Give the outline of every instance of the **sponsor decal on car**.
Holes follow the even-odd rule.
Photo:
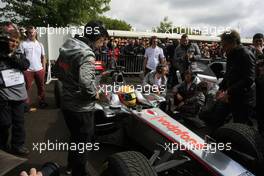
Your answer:
[[[176,141],[178,141],[187,142],[185,143],[191,144],[192,148],[195,149],[202,149],[204,146],[204,144],[199,142],[193,137],[191,135],[189,131],[188,131],[178,124],[171,121],[167,120],[167,116],[163,115],[165,114],[160,114],[152,109],[147,109],[146,111],[145,109],[145,114],[146,114],[148,118],[147,119],[148,121],[153,122],[153,121],[158,122],[158,125],[161,125],[166,128],[167,133],[170,132],[178,136],[179,138],[180,139]]]
[[[158,114],[154,111],[150,109],[146,110],[146,113],[153,116],[157,116]]]
[[[166,121],[166,117],[161,116],[158,116],[150,118],[151,121],[154,120],[158,122],[162,125],[167,128],[168,131],[172,132],[176,135],[178,136],[184,141],[188,143],[191,143],[196,149],[200,149],[203,148],[204,144],[199,144],[196,139],[195,139],[191,137],[189,132],[182,129],[179,126],[172,123],[167,120]]]
[[[141,111],[133,110],[132,113],[138,118],[146,122],[149,126],[168,139],[170,143],[165,143],[165,147],[163,144],[163,149],[174,153],[176,151],[183,150],[187,152],[192,156],[199,161],[214,174],[218,175],[228,176],[233,175],[240,176],[244,176],[248,175],[253,176],[253,174],[249,172],[239,164],[228,157],[219,150],[231,149],[231,142],[224,145],[221,143],[213,143],[206,141],[190,130],[179,122],[168,115],[158,108],[153,108],[149,109],[145,109]],[[223,170],[223,163],[225,166]]]

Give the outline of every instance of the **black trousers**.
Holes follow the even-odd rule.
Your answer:
[[[14,148],[18,148],[25,144],[25,138],[24,117],[24,101],[0,101],[0,147],[2,148],[6,148],[8,144],[9,132],[10,127],[12,127],[11,133],[12,131],[11,140],[11,146]]]
[[[178,80],[176,74],[177,69],[175,69],[172,65],[169,69],[168,82],[168,86],[171,88],[178,84]]]
[[[207,120],[210,124],[216,127],[222,126],[225,122],[228,115],[231,113],[233,118],[233,122],[236,123],[248,124],[251,125],[250,117],[252,117],[253,113],[253,107],[252,107],[249,105],[241,103],[235,102],[237,103],[225,103],[218,101],[209,111],[209,112],[202,113],[199,115],[204,117],[201,117]]]
[[[88,143],[93,142],[94,132],[94,121],[93,112],[75,112],[67,110],[62,110],[64,117],[66,123],[71,135],[70,140],[71,143],[75,143],[77,145],[80,143]],[[72,168],[72,175],[75,176],[84,176],[89,175],[86,170],[86,166],[87,164],[89,151],[84,151],[84,153],[81,153],[77,151],[73,151],[69,150],[68,153],[68,167]]]

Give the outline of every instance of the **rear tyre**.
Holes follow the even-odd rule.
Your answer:
[[[217,142],[221,142],[226,143],[230,142],[231,144],[232,149],[230,151],[226,151],[227,156],[228,155],[236,161],[252,172],[258,175],[260,175],[261,167],[263,167],[264,161],[264,143],[263,139],[259,133],[254,129],[253,128],[243,124],[235,123],[230,123],[221,127],[214,132],[212,136]],[[242,155],[245,154],[247,155]]]

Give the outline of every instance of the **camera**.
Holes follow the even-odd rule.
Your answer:
[[[60,174],[60,166],[56,163],[52,162],[48,162],[46,163],[42,166],[42,167],[40,171],[41,171],[43,176],[59,176]]]

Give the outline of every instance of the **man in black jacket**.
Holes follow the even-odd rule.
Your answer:
[[[262,33],[256,33],[253,37],[253,45],[249,46],[249,50],[251,50],[255,56],[256,58],[256,63],[259,64],[257,63],[264,60],[264,55],[263,51],[264,45],[264,37]]]
[[[135,54],[135,42],[132,38],[130,41],[129,39],[129,43],[126,47],[125,45],[124,51],[124,54],[127,56],[134,56]]]
[[[4,150],[8,148],[9,128],[12,127],[12,135],[11,142],[12,152],[16,154],[22,154],[20,155],[28,154],[29,150],[25,146],[25,140],[24,117],[24,100],[27,99],[27,91],[26,91],[23,73],[29,66],[29,61],[17,50],[19,43],[20,35],[18,30],[16,26],[9,22],[3,22],[0,26],[0,149],[4,149]]]
[[[261,134],[264,136],[264,102],[264,61],[260,62],[259,62],[257,66],[257,70],[256,75],[257,75],[256,80],[256,96],[257,94],[256,112],[258,123],[258,128]]]
[[[249,124],[250,122],[249,118],[252,114],[253,109],[255,105],[256,94],[255,85],[255,58],[254,54],[245,47],[241,45],[239,32],[234,31],[224,32],[221,36],[221,40],[223,49],[226,53],[227,59],[227,68],[226,73],[224,79],[220,85],[219,91],[216,98],[221,101],[227,103],[230,111],[232,112],[233,118],[235,123],[240,123]]]

